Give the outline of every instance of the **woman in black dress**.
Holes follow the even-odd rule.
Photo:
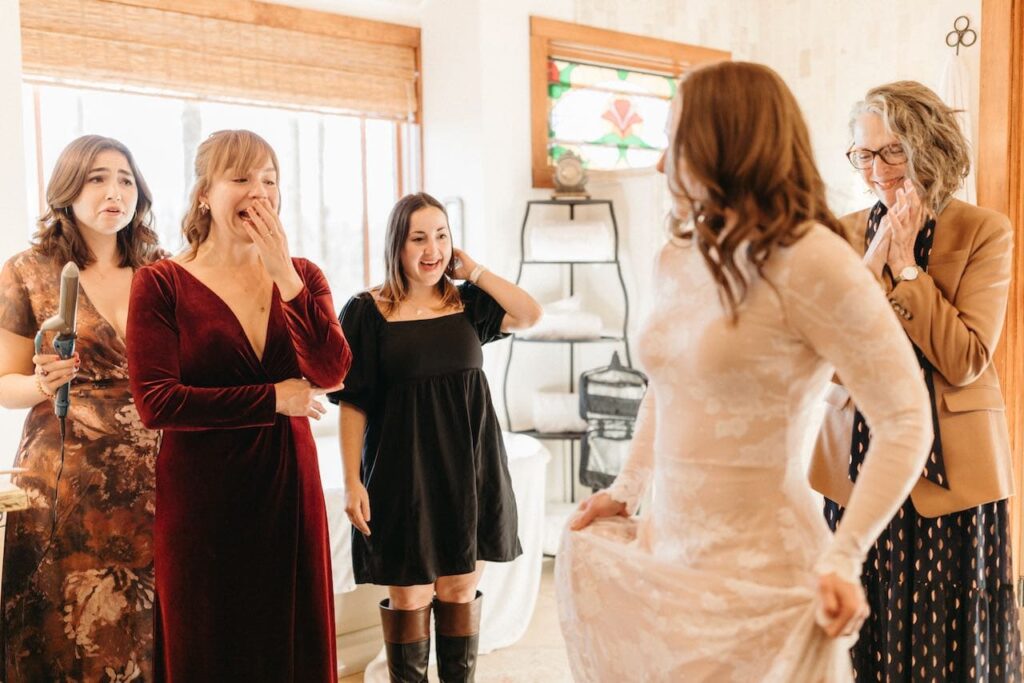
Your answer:
[[[447,216],[441,203],[424,192],[403,197],[392,210],[385,239],[385,283],[349,299],[339,318],[353,353],[353,364],[344,389],[328,397],[340,406],[340,432],[347,493],[346,512],[353,526],[353,563],[357,583],[388,585],[390,598],[380,604],[391,681],[426,682],[430,644],[430,609],[434,606],[439,676],[442,681],[473,681],[482,597],[476,590],[485,561],[509,562],[522,553],[517,536],[517,514],[501,433],[482,366],[482,344],[502,338],[509,331],[533,326],[542,314],[539,305],[524,290],[488,271],[452,245]]]

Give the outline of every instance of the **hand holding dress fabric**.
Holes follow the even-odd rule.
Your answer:
[[[849,636],[858,633],[869,612],[863,588],[859,582],[852,582],[842,579],[833,572],[819,576],[818,591],[820,610],[817,616],[818,622],[829,637]]]
[[[625,517],[629,516],[625,503],[615,500],[605,491],[598,491],[580,503],[576,512],[570,521],[569,528],[574,531],[582,529],[588,526],[597,519],[602,517],[619,516]]]

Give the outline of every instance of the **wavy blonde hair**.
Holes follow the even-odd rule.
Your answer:
[[[870,88],[863,100],[856,103],[851,111],[850,122],[851,137],[858,117],[865,113],[873,113],[880,117],[886,130],[900,142],[907,156],[908,176],[921,193],[926,207],[935,215],[951,195],[959,189],[970,170],[970,148],[955,116],[960,111],[947,106],[936,93],[919,82],[906,80]]]
[[[824,184],[814,162],[809,133],[794,96],[777,73],[767,67],[753,63],[724,61],[696,69],[683,78],[674,103],[679,115],[665,158],[669,189],[677,203],[687,207],[694,218],[687,229],[678,221],[670,228],[675,237],[694,238],[717,285],[724,306],[734,323],[749,288],[747,277],[737,262],[736,251],[743,246],[743,257],[760,272],[777,245],[788,246],[800,239],[813,223],[819,223],[841,235],[841,226],[826,204]],[[690,184],[701,188],[701,198],[690,197],[683,180],[684,172]],[[725,224],[726,209],[736,214],[732,225]]]
[[[222,130],[213,133],[199,145],[194,163],[195,181],[190,196],[190,204],[182,223],[182,233],[189,244],[192,258],[209,236],[211,224],[211,212],[201,210],[201,197],[208,192],[215,177],[230,169],[249,170],[269,157],[276,172],[280,175],[278,159],[272,147],[260,136],[248,130]]]

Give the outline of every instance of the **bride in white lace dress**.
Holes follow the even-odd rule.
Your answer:
[[[680,215],[691,210],[696,218],[661,250],[656,265],[654,310],[640,334],[639,355],[651,378],[627,465],[612,487],[586,500],[564,534],[555,569],[560,618],[576,681],[832,682],[852,680],[848,651],[867,612],[858,576],[867,549],[907,495],[923,464],[931,435],[927,396],[913,352],[878,285],[838,232],[840,227],[825,205],[824,186],[813,163],[807,130],[791,92],[774,71],[760,65],[726,62],[694,71],[682,83],[674,104],[665,172]],[[835,368],[873,430],[870,450],[840,528],[833,538],[820,515],[820,504],[806,482],[802,453],[820,395]],[[632,517],[645,491],[653,481],[653,498],[640,517]]]

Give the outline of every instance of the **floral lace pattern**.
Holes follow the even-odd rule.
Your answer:
[[[639,518],[604,518],[581,532],[565,532],[556,568],[560,615],[574,675],[578,681],[744,681],[850,681],[849,639],[829,639],[818,627],[817,574],[831,571],[855,581],[868,548],[910,490],[925,459],[931,434],[927,397],[910,344],[872,277],[841,238],[817,225],[792,247],[776,249],[761,277],[754,277],[736,326],[724,315],[715,286],[695,248],[669,243],[659,256],[654,311],[641,333],[639,354],[652,380],[627,465],[609,492],[633,511],[648,485],[654,484],[652,500]],[[835,367],[870,423],[875,437],[842,526],[831,538],[805,477],[802,454],[818,400]]]

